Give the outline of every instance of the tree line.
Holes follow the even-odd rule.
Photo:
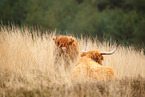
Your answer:
[[[142,47],[145,43],[145,15],[144,11],[145,7],[145,0],[92,0],[0,0],[0,18],[4,26],[5,25],[9,25],[9,23],[15,24],[20,26],[24,25],[31,26],[36,26],[41,30],[47,30],[52,31],[56,29],[57,32],[62,34],[67,33],[71,33],[76,36],[82,36],[80,35],[87,36],[95,37],[97,36],[99,40],[107,39],[116,39],[121,42],[119,43],[126,44],[131,44],[135,45],[138,44]]]

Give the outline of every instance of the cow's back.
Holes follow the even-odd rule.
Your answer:
[[[73,80],[77,80],[86,79],[94,81],[98,80],[102,80],[113,79],[114,77],[114,72],[112,68],[110,67],[106,67],[102,66],[99,64],[95,62],[88,58],[81,58],[77,65],[75,66],[71,73],[71,79]]]

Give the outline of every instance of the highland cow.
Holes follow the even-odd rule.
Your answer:
[[[83,51],[81,55],[81,57],[79,61],[74,68],[71,73],[71,79],[73,80],[75,80],[78,79],[76,80],[85,79],[83,78],[94,81],[99,80],[104,80],[111,79],[115,78],[114,74],[114,70],[110,67],[108,67],[102,66],[102,62],[104,59],[103,55],[110,55],[114,53],[116,49],[116,46],[113,51],[109,52],[99,52],[98,50],[90,51]]]
[[[64,36],[60,35],[59,37],[54,37],[53,39],[55,42],[57,49],[58,53],[58,57],[62,56],[63,60],[64,58],[67,63],[71,61],[71,62],[75,62],[77,59],[79,55],[79,48],[77,40],[73,37],[71,36]]]

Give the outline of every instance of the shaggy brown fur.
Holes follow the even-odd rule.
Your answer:
[[[77,40],[73,37],[69,36],[64,36],[60,35],[59,37],[56,37],[52,39],[55,40],[56,45],[58,49],[59,55],[60,56],[61,56],[67,61],[72,61],[73,62],[77,60],[79,53],[79,48]]]
[[[102,60],[104,59],[102,55],[98,52],[100,51],[87,51],[89,52],[84,52],[81,54],[81,58],[78,63],[74,68],[71,73],[71,78],[72,80],[76,80],[77,78],[77,80],[84,79],[84,78],[90,80],[96,81],[97,80],[105,80],[114,78],[114,72],[112,68],[108,67],[106,67],[102,66]]]
[[[95,50],[93,51],[83,52],[81,55],[81,57],[85,57],[93,59],[94,61],[102,65],[102,60],[104,60],[104,57],[99,53],[100,52],[96,50],[95,52]]]

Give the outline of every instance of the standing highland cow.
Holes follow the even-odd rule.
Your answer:
[[[81,55],[81,58],[78,63],[74,68],[71,73],[71,78],[72,80],[76,80],[85,79],[83,78],[90,80],[96,81],[97,80],[105,80],[114,78],[114,72],[112,68],[108,67],[106,67],[102,66],[102,60],[105,58],[101,55],[110,55],[114,53],[116,49],[116,46],[113,51],[109,52],[102,52],[102,53],[96,50],[92,51],[83,51]]]
[[[61,57],[60,56],[64,59],[66,63],[73,62],[75,62],[77,60],[79,53],[79,48],[77,40],[73,37],[69,36],[64,36],[60,35],[59,37],[54,37],[53,40],[54,40],[57,47],[58,55],[57,57]]]

